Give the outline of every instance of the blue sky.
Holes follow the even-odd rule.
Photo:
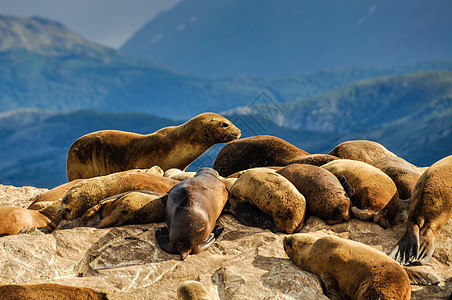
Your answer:
[[[39,16],[49,18],[63,23],[73,31],[81,35],[91,41],[107,46],[118,48],[137,30],[160,12],[170,9],[182,0],[0,0],[0,14],[26,17]]]

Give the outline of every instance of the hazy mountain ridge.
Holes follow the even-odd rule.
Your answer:
[[[361,67],[382,66],[387,67],[404,64],[410,64],[420,60],[452,58],[452,41],[450,37],[452,30],[452,5],[447,1],[404,0],[400,1],[383,0],[379,1],[363,0],[359,1],[339,2],[332,0],[304,1],[281,1],[255,0],[233,1],[186,0],[151,20],[135,33],[120,49],[124,53],[133,57],[142,58],[166,64],[202,76],[214,78],[242,75],[279,76],[349,66]]]

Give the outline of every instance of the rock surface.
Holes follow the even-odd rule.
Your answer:
[[[317,276],[300,269],[289,260],[283,249],[282,242],[284,235],[242,225],[231,215],[220,216],[219,223],[226,228],[218,240],[206,251],[196,255],[191,255],[184,261],[180,261],[178,255],[170,255],[160,250],[155,241],[154,234],[156,228],[161,227],[165,223],[125,226],[102,229],[80,227],[57,230],[50,234],[45,234],[37,230],[30,230],[20,235],[0,237],[0,284],[13,284],[53,282],[63,284],[88,287],[108,294],[109,299],[176,299],[176,290],[181,283],[188,280],[199,280],[215,299],[328,299],[323,293],[321,284]],[[323,230],[336,235],[365,243],[388,253],[405,231],[402,220],[398,225],[385,230],[376,224],[353,219],[348,222],[330,226],[318,218],[312,217],[307,220],[302,232]],[[428,264],[411,268],[430,273],[441,281],[439,285],[427,286],[412,286],[412,299],[447,299],[452,292],[452,220],[440,232],[434,256]],[[15,206],[26,207],[32,202],[31,198],[46,190],[29,187],[18,188],[0,185],[0,206]],[[399,219],[404,220],[409,201],[402,201],[402,213]]]

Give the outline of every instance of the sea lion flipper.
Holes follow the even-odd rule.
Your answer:
[[[168,253],[173,254],[180,254],[174,247],[174,245],[170,242],[169,237],[169,231],[167,227],[161,227],[155,231],[155,237],[158,244],[161,249]]]
[[[431,228],[422,228],[421,231],[419,240],[420,238],[419,254],[417,258],[418,260],[421,264],[425,264],[432,256],[435,248],[435,235],[432,230]]]
[[[407,226],[407,229],[404,235],[393,249],[389,255],[391,257],[396,261],[403,265],[408,264],[413,261],[418,257],[419,249],[419,227],[416,225]]]
[[[100,211],[104,204],[100,203],[92,207],[83,214],[80,220],[80,227],[95,227],[100,221]]]
[[[379,213],[375,211],[370,209],[361,209],[355,206],[354,205],[351,209],[352,212],[354,216],[363,221],[368,221],[374,218],[374,217]]]
[[[437,285],[442,281],[433,275],[424,271],[416,270],[415,270],[410,267],[405,266],[403,267],[408,276],[410,280],[410,283],[414,285],[425,285],[423,286],[432,285]]]
[[[268,229],[274,233],[278,232],[277,226],[274,221],[270,216],[263,212],[252,203],[248,201],[244,201],[236,198],[237,197],[230,196],[228,200],[230,204],[229,210],[239,221],[248,226],[256,227],[264,229]]]
[[[346,176],[340,175],[338,178],[338,179],[343,187],[349,198],[352,198],[354,196],[355,192],[355,190],[350,184],[345,177]]]
[[[202,244],[200,244],[198,250],[195,252],[201,252],[205,250],[211,246],[218,238],[223,231],[224,229],[224,227],[219,227],[221,226],[216,225],[213,230],[212,232]]]
[[[333,300],[345,300],[347,299],[340,290],[339,285],[337,281],[331,273],[325,272],[327,273],[323,273],[320,275],[320,279],[323,285],[325,295],[330,299]]]

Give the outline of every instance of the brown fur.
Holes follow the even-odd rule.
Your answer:
[[[89,288],[83,287],[78,287],[63,285],[52,283],[44,283],[40,284],[10,285],[0,285],[0,299],[9,300],[52,300],[56,299],[61,300],[106,300],[107,298],[106,294],[97,292]]]
[[[168,229],[168,234],[166,242],[166,248],[162,243],[162,239],[158,237],[159,233],[156,233],[156,238],[161,248],[171,253],[177,253],[181,255],[181,259],[185,259],[190,254],[196,254],[206,249],[213,241],[213,237],[210,243],[206,240],[211,236],[218,218],[222,212],[228,198],[228,193],[224,184],[219,180],[217,172],[210,168],[201,168],[194,177],[185,180],[174,186],[168,194],[166,205],[166,218]]]
[[[302,228],[306,209],[306,202],[304,197],[289,180],[278,174],[273,170],[268,170],[265,168],[256,168],[248,171],[239,176],[237,180],[231,188],[230,195],[243,201],[250,201],[263,212],[272,217],[279,231],[290,233],[297,232]]]
[[[158,164],[163,170],[178,168],[183,170],[208,149],[218,143],[225,143],[237,139],[240,135],[240,130],[224,117],[213,113],[203,113],[181,125],[163,128],[158,131],[148,135],[112,130],[99,131],[85,135],[74,142],[69,149],[67,159],[67,175],[69,181],[80,178],[88,178],[133,169],[146,169]]]
[[[373,221],[384,227],[388,227],[390,222],[395,218],[399,208],[399,198],[397,188],[392,179],[379,169],[367,163],[360,161],[344,159],[335,160],[321,167],[331,172],[337,177],[343,175],[355,190],[355,194],[351,199],[353,205],[352,212],[359,218],[363,220],[368,220],[373,218]],[[365,215],[358,215],[358,212],[365,212]]]
[[[179,182],[162,176],[141,172],[126,171],[84,180],[73,186],[65,195],[58,210],[58,214],[64,219],[71,220],[81,217],[87,210],[97,204],[102,200],[111,196],[130,191],[139,190],[149,190],[160,193],[167,193],[173,186]]]
[[[178,287],[177,292],[177,299],[180,300],[210,300],[212,299],[209,294],[205,287],[199,282],[197,281],[185,281]]]
[[[347,159],[363,161],[363,162],[370,163],[375,160],[379,159],[383,157],[396,157],[396,155],[388,150],[382,145],[376,142],[367,140],[355,140],[344,142],[338,145],[329,152],[329,154],[343,159]]]
[[[361,243],[333,236],[323,236],[313,233],[302,233],[285,237],[283,242],[285,250],[291,260],[302,269],[318,275],[325,287],[326,295],[333,299],[374,300],[410,300],[411,288],[409,279],[403,268],[382,252]]]
[[[391,178],[394,182],[396,184],[400,199],[408,199],[411,197],[411,193],[416,183],[422,174],[424,172],[417,167],[411,164],[402,158],[398,157],[384,157],[379,159],[372,162],[371,165],[375,166],[381,170]]]
[[[213,168],[218,171],[220,175],[226,177],[236,172],[256,167],[277,166],[285,166],[296,160],[310,154],[277,137],[265,135],[251,137],[245,138],[230,142],[223,147],[219,153],[214,163]]]
[[[33,202],[32,203],[28,208],[29,209],[35,210],[39,210],[46,207],[50,205],[54,202],[62,199],[62,198],[70,188],[71,188],[76,184],[82,180],[80,178],[79,180],[75,180],[58,186],[46,192],[35,197]]]
[[[404,264],[415,262],[426,263],[431,257],[434,251],[436,237],[439,231],[452,217],[452,155],[440,160],[427,169],[419,179],[414,188],[412,193],[411,202],[408,214],[406,231],[404,235],[390,254],[398,261]]]
[[[12,235],[16,235],[23,229],[35,227],[46,227],[52,223],[47,217],[37,211],[18,207],[0,207],[0,236]]]
[[[316,216],[324,220],[329,224],[333,224],[348,220],[350,219],[350,213],[351,201],[341,184],[335,175],[324,169],[313,165],[301,164],[292,164],[277,171],[277,173],[283,176],[293,184],[306,199],[306,209],[308,214]]]
[[[320,166],[325,164],[331,161],[339,159],[338,157],[332,155],[326,154],[311,154],[303,156],[301,158],[297,158],[290,161],[289,164],[296,164],[294,163],[303,164],[307,164],[316,166]]]
[[[133,191],[113,196],[104,200],[91,208],[81,217],[80,226],[97,226],[97,228],[103,228],[113,226],[119,226],[129,224],[143,224],[155,222],[163,222],[165,219],[165,209],[166,203],[162,198],[167,194],[158,193],[150,191]]]

